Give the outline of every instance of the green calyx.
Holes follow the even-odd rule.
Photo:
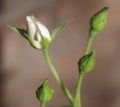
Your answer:
[[[108,7],[104,7],[104,8],[95,14],[93,16],[90,21],[90,24],[93,30],[94,28],[96,31],[100,31],[103,30],[106,24],[107,16],[108,11]]]
[[[49,46],[51,42],[51,41],[46,38],[47,37],[41,36],[42,41],[41,39],[40,43],[42,47],[41,50],[44,50],[49,47]]]
[[[48,79],[44,80],[43,84],[39,87],[37,88],[36,92],[36,96],[38,100],[42,103],[48,102],[48,101],[52,99],[53,94],[53,90],[51,88],[48,84],[48,80],[46,80]]]
[[[79,73],[84,72],[82,73],[87,73],[91,71],[94,67],[95,63],[95,49],[93,49],[91,53],[83,56],[84,57],[80,58],[79,62],[78,60]]]

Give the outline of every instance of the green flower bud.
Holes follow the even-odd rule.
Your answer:
[[[91,71],[94,67],[95,63],[95,49],[93,49],[93,50],[90,54],[86,55],[85,55],[81,58],[80,59],[78,62],[79,72],[81,73],[82,72],[87,73]]]
[[[91,19],[90,23],[92,28],[98,31],[99,31],[103,30],[106,24],[107,17],[108,7],[105,7],[97,13],[95,14],[94,15]]]
[[[48,84],[48,80],[46,80],[48,79],[44,80],[43,84],[39,87],[37,88],[36,92],[36,96],[38,100],[42,103],[49,102],[47,101],[51,100],[52,96],[53,96],[53,92],[54,92]]]

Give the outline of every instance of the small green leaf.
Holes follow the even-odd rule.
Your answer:
[[[49,39],[43,36],[40,37],[42,37],[42,41],[40,43],[42,46],[42,50],[43,50],[47,48],[48,48],[48,47],[50,43],[50,41],[48,40]]]
[[[59,34],[63,31],[66,26],[74,20],[72,19],[69,20],[62,25],[58,27],[51,32],[51,35],[52,41],[56,38],[57,38]]]
[[[85,55],[81,58],[80,59],[78,62],[79,72],[79,73],[84,72],[82,73],[87,73],[91,71],[94,67],[95,63],[95,49],[93,49],[93,50],[90,54],[86,55]]]
[[[18,33],[20,33],[21,36],[28,40],[28,41],[33,48],[38,49],[40,49],[36,47],[33,41],[28,34],[27,30],[19,28],[14,27],[9,25],[7,25],[8,28]]]
[[[27,30],[19,28],[14,27],[9,25],[7,25],[8,28],[16,32],[21,34],[21,35],[27,39],[29,39],[25,36],[27,35],[28,35],[28,34]]]
[[[43,84],[39,87],[37,88],[36,92],[36,96],[38,100],[42,103],[47,102],[52,99],[53,94],[53,90],[51,88],[48,84],[48,80],[46,80],[48,79],[44,80]]]

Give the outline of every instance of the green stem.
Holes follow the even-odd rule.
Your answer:
[[[42,102],[41,105],[41,107],[45,107],[45,102]]]
[[[98,31],[92,28],[90,28],[89,32],[89,36],[87,42],[84,53],[84,55],[88,54],[93,40],[97,34],[98,32]]]
[[[82,107],[81,100],[81,95],[80,94],[82,81],[83,77],[83,73],[81,73],[78,77],[76,85],[76,86],[75,90],[76,88],[75,92],[73,104],[73,107]]]
[[[73,97],[69,91],[65,86],[59,75],[56,70],[54,66],[53,65],[48,53],[48,49],[45,49],[43,52],[48,65],[54,77],[63,91],[70,102],[71,104],[73,101]]]
[[[75,92],[74,96],[73,107],[82,107],[81,100],[81,94],[80,96],[81,91],[81,87],[83,76],[84,75],[81,71],[81,74],[79,74],[76,85]],[[94,36],[91,36],[89,35],[85,49],[84,54],[84,55],[88,54],[93,40]]]
[[[89,50],[90,48],[94,37],[93,36],[89,36],[87,42],[85,49],[84,54],[85,55],[89,53]]]

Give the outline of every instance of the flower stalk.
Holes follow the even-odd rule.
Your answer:
[[[84,73],[80,73],[82,74],[78,75],[77,81],[75,89],[74,98],[73,103],[73,107],[82,107],[81,92],[80,94],[81,90],[81,87]]]
[[[45,107],[45,102],[42,102],[40,107]]]
[[[74,96],[73,107],[82,107],[82,101],[81,98],[82,100],[81,95],[81,89],[83,77],[85,73],[81,71],[78,76],[76,84]],[[88,38],[88,42],[87,42],[85,50],[84,55],[87,55],[91,46],[93,38]]]
[[[44,56],[51,71],[54,77],[61,88],[64,93],[68,99],[71,104],[73,102],[73,98],[71,94],[67,88],[64,84],[56,70],[54,66],[53,65],[48,53],[48,49],[46,49],[43,51],[44,55]]]

